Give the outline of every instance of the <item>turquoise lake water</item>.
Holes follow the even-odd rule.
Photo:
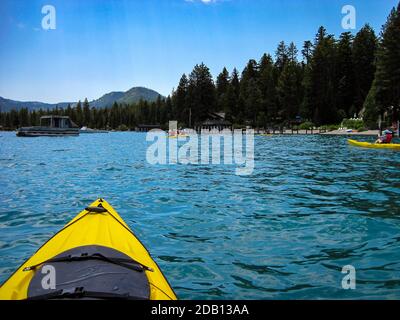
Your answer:
[[[201,165],[176,165],[154,166],[147,163],[145,133],[112,133],[60,138],[17,138],[14,133],[0,132],[0,283],[4,280],[46,240],[96,198],[103,197],[112,204],[150,251],[179,297],[185,299],[400,299],[400,151],[362,149],[348,146],[345,137],[325,136],[295,136],[255,137],[255,170],[251,176],[234,175],[235,166]],[[356,290],[342,290],[342,267],[350,264],[356,268]]]

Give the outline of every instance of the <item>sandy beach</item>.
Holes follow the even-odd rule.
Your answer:
[[[347,132],[344,130],[336,130],[327,132],[323,133],[320,134],[324,135],[339,135],[356,136],[378,136],[379,134],[379,130],[370,130],[359,132]]]
[[[300,130],[292,132],[292,130],[284,130],[283,133],[285,135],[293,135],[291,134],[297,135],[295,134],[302,135],[319,134],[324,135],[332,135],[353,136],[378,136],[379,134],[379,130],[368,130],[360,132],[347,132],[344,130],[335,130],[326,132],[322,132],[320,133],[318,129],[315,129],[311,134],[311,130]],[[282,134],[277,131],[275,134],[277,135]]]

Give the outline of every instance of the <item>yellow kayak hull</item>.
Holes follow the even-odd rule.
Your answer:
[[[189,135],[183,134],[179,135],[173,135],[169,136],[170,139],[185,138],[189,137]]]
[[[395,149],[400,150],[400,144],[378,144],[366,142],[362,142],[354,140],[349,139],[348,142],[349,144],[353,146],[365,148],[380,149]]]
[[[0,288],[0,300],[20,300],[28,298],[28,288],[31,281],[35,274],[35,270],[28,271],[24,270],[28,267],[42,264],[48,260],[66,251],[83,246],[102,246],[114,249],[143,265],[149,268],[144,271],[148,281],[150,294],[149,295],[149,300],[176,300],[177,298],[174,292],[158,266],[144,246],[133,233],[128,226],[108,202],[102,199],[98,199],[90,205],[90,208],[95,207],[103,207],[108,212],[98,213],[94,213],[85,209],[81,212],[70,222],[37,250],[37,252],[12,274],[9,279],[4,282]]]

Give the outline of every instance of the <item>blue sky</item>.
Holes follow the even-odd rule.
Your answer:
[[[338,35],[344,31],[341,26],[342,15],[341,10],[344,5],[353,5],[357,11],[357,32],[367,21],[378,33],[393,6],[397,5],[398,0],[202,0],[44,0],[0,0],[0,96],[21,101],[33,100],[54,103],[63,101],[91,100],[111,91],[124,91],[134,86],[146,86],[166,95],[176,86],[182,73],[189,73],[195,64],[205,62],[215,77],[225,65],[230,71],[234,66],[241,70],[250,58],[259,59],[264,52],[273,54],[279,41],[294,41],[300,49],[305,40],[313,39],[319,26],[324,25],[330,33]],[[43,15],[40,10],[48,3],[56,8],[56,30],[43,30],[41,26]]]

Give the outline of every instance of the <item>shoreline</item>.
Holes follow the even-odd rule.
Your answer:
[[[347,132],[343,130],[336,130],[324,132],[318,132],[318,129],[314,129],[313,133],[309,132],[312,130],[300,130],[292,132],[291,130],[286,130],[282,132],[270,133],[268,134],[273,136],[276,135],[316,135],[347,136],[372,136],[377,137],[379,134],[379,130],[368,130],[360,132]]]
[[[348,132],[341,130],[335,130],[329,132],[321,133],[321,135],[331,135],[350,136],[373,136],[377,137],[379,134],[379,130],[368,130],[360,132]]]
[[[348,132],[341,130],[337,130],[326,132],[318,132],[317,128],[313,133],[309,132],[312,130],[300,130],[297,132],[293,132],[290,130],[286,130],[282,132],[270,133],[264,133],[267,135],[294,135],[292,136],[299,135],[328,135],[351,136],[378,136],[379,134],[379,130],[369,130],[361,132]],[[140,133],[140,131],[129,131],[109,130],[111,131],[107,131],[107,133],[118,132],[136,132]],[[96,130],[92,132],[89,133],[104,133],[102,132],[106,130]],[[16,130],[0,130],[0,132],[16,132]],[[255,132],[255,135],[265,134],[263,133],[259,133]],[[90,132],[80,132],[84,134]]]

